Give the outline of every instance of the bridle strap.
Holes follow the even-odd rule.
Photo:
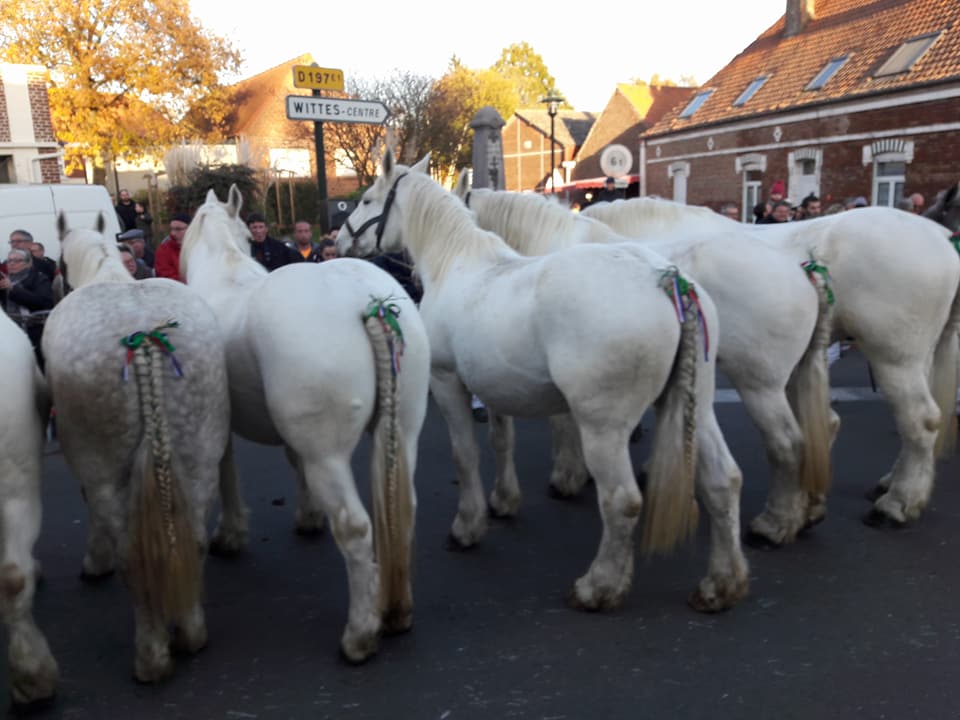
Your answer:
[[[348,218],[345,223],[348,232],[353,239],[354,244],[365,231],[374,224],[377,224],[376,233],[376,250],[381,251],[381,242],[390,210],[395,200],[398,185],[401,180],[410,173],[404,173],[395,180],[388,193],[383,208],[382,212],[378,215],[369,219],[356,229],[353,228]]]
[[[471,191],[467,191],[467,192],[464,198],[464,203],[467,208],[470,209],[470,201],[472,189]]]

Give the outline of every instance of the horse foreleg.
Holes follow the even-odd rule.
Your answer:
[[[582,490],[588,479],[588,473],[584,461],[579,432],[571,414],[567,413],[560,415],[554,415],[549,418],[551,431],[553,464],[550,480],[550,488],[562,497],[570,497],[576,495]]]
[[[886,519],[901,524],[918,518],[928,502],[932,490],[935,470],[934,449],[939,428],[940,411],[930,392],[925,374],[919,365],[907,366],[871,360],[878,384],[893,408],[896,423],[901,440],[901,449],[891,472],[884,480],[888,483],[884,493],[875,501],[873,511],[866,519],[870,525]]]
[[[376,652],[381,622],[379,607],[380,577],[374,556],[372,524],[357,491],[348,459],[335,456],[310,458],[304,462],[305,480],[309,490],[329,519],[332,533],[344,559],[347,571],[349,594],[348,620],[341,639],[341,651],[350,662],[362,662]]]
[[[458,511],[451,529],[452,539],[462,547],[471,546],[485,535],[487,528],[487,505],[484,497],[482,481],[479,472],[479,453],[470,406],[470,394],[457,375],[453,371],[435,370],[431,373],[430,389],[447,424],[459,491]]]
[[[514,459],[515,437],[513,418],[495,413],[488,408],[489,428],[489,437],[495,453],[496,474],[494,487],[489,499],[490,508],[495,515],[502,517],[514,516],[520,507],[522,497],[517,478]]]
[[[285,453],[289,463],[296,473],[298,484],[298,503],[295,515],[295,526],[297,534],[306,535],[318,535],[323,530],[325,519],[322,509],[317,499],[312,492],[306,479],[301,460],[292,448],[285,446]]]
[[[631,427],[625,424],[620,430],[581,427],[582,444],[586,465],[595,481],[599,508],[603,524],[601,541],[596,555],[587,572],[575,582],[570,600],[575,606],[592,610],[610,609],[619,606],[631,586],[634,569],[634,546],[633,537],[642,507],[642,499],[633,473],[628,444]]]
[[[710,518],[710,552],[707,575],[690,598],[691,607],[704,612],[715,612],[727,609],[747,595],[749,587],[748,565],[740,544],[740,498],[742,475],[728,448],[716,419],[713,409],[709,407],[698,419],[698,454],[696,478],[697,493]]]
[[[88,506],[88,529],[87,548],[82,564],[82,577],[89,579],[99,579],[115,572],[117,561],[117,543],[119,535],[119,519],[126,516],[125,510],[121,507],[116,491],[116,484],[109,482],[92,483],[81,479],[81,483]]]
[[[39,535],[41,520],[39,486],[24,488],[23,497],[6,497],[2,505],[3,555],[0,570],[0,610],[9,633],[8,652],[11,688],[14,703],[24,704],[53,697],[59,680],[59,670],[44,636],[34,622],[32,608],[37,572],[32,550]]]
[[[236,468],[231,437],[228,441],[222,458],[219,464],[219,490],[221,505],[221,514],[210,544],[211,552],[218,554],[234,554],[247,545],[249,525],[248,521],[249,511],[242,498]]]
[[[771,470],[771,483],[763,512],[752,520],[749,527],[752,533],[777,546],[794,541],[797,534],[806,524],[806,495],[800,486],[799,477],[804,441],[801,430],[787,399],[783,388],[741,389],[740,394],[748,414],[761,432]]]

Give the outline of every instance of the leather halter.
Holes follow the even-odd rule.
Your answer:
[[[388,193],[383,208],[382,212],[378,215],[369,219],[358,228],[354,229],[350,223],[349,218],[345,221],[345,225],[349,234],[353,239],[354,246],[360,237],[371,225],[377,224],[376,233],[376,247],[377,251],[381,251],[381,242],[390,209],[391,209],[395,199],[398,185],[401,180],[410,173],[404,173],[395,180]]]

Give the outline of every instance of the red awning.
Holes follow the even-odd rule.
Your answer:
[[[600,177],[577,180],[573,182],[557,186],[556,192],[560,192],[578,189],[602,188],[606,179],[605,175]],[[627,185],[635,183],[639,183],[639,174],[633,174],[618,179],[618,185],[625,182]],[[549,189],[545,192],[552,192]]]

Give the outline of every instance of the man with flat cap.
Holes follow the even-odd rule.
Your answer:
[[[139,229],[132,229],[121,233],[117,236],[118,242],[129,247],[136,262],[137,267],[133,277],[139,280],[154,277],[154,272],[144,259],[144,254],[146,250],[145,243],[145,234],[143,230]]]

